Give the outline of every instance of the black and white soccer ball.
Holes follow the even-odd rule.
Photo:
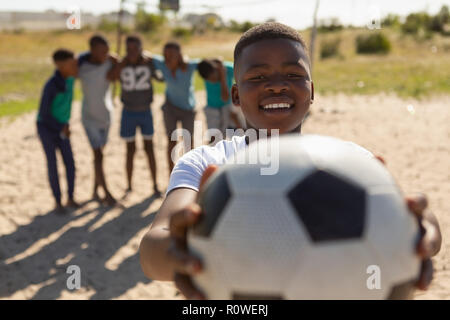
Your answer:
[[[420,261],[414,250],[420,233],[416,219],[409,213],[400,190],[386,168],[366,150],[352,143],[317,135],[289,135],[274,139],[260,140],[239,153],[211,177],[200,194],[199,202],[204,212],[202,219],[188,234],[188,244],[191,251],[202,259],[205,271],[193,278],[194,283],[211,299],[406,299],[411,297],[420,269]],[[275,168],[279,166],[275,174],[268,174],[270,166]]]

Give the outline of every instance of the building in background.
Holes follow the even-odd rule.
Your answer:
[[[0,30],[8,30],[12,31],[17,30],[28,30],[33,31],[66,29],[66,20],[71,13],[65,12],[60,12],[52,10],[48,10],[43,12],[32,12],[10,11],[0,12]],[[81,28],[89,26],[95,29],[103,19],[111,22],[117,22],[117,12],[113,12],[100,15],[96,15],[89,13],[81,12]],[[125,11],[122,18],[122,25],[131,28],[134,26],[134,15],[126,11]]]

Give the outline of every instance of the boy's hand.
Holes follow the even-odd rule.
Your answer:
[[[192,284],[191,276],[202,270],[202,266],[200,260],[196,257],[191,255],[188,250],[186,238],[188,228],[193,226],[199,219],[201,211],[198,205],[193,204],[193,205],[175,213],[171,218],[169,228],[170,230],[171,244],[169,248],[169,254],[174,262],[176,271],[174,277],[174,281],[176,286],[187,299],[205,299],[204,295]]]
[[[176,286],[187,299],[194,299],[201,300],[206,299],[205,295],[195,287],[190,276],[202,271],[202,266],[201,261],[196,257],[189,253],[187,245],[187,232],[188,228],[194,226],[202,214],[200,206],[195,203],[182,210],[175,213],[170,217],[169,228],[171,240],[171,244],[168,252],[176,266],[176,272],[174,276],[174,281]],[[202,176],[200,184],[200,189],[202,188],[209,177],[215,172],[218,167],[216,166],[208,166]]]
[[[225,69],[223,63],[220,59],[213,59],[213,60],[217,65],[217,67],[220,79],[224,79],[225,77]]]
[[[108,59],[109,57],[109,59],[113,64],[114,65],[118,63],[119,63],[119,57],[118,55],[114,53],[110,53]]]
[[[143,50],[142,53],[143,56],[149,58],[153,57],[152,56],[152,53],[151,52],[147,50]]]
[[[436,218],[431,214],[426,212],[426,210],[428,203],[427,197],[423,194],[415,194],[417,195],[406,196],[405,199],[407,205],[411,213],[418,219],[421,235],[416,247],[416,252],[422,260],[422,262],[420,274],[416,284],[416,287],[421,290],[426,290],[429,286],[433,278],[433,266],[431,258],[439,252],[442,240],[438,222]],[[385,160],[380,156],[375,156],[377,159],[385,165]]]
[[[422,260],[421,269],[419,277],[416,284],[416,287],[421,290],[427,290],[433,278],[433,266],[431,258],[433,256],[439,252],[441,240],[440,237],[440,232],[437,225],[424,218],[425,214],[425,210],[427,207],[427,199],[425,195],[419,194],[418,195],[408,196],[406,198],[406,202],[410,212],[416,216],[420,225],[421,236],[416,248],[417,253]]]
[[[70,125],[66,124],[61,131],[61,135],[65,138],[69,138],[70,136],[70,131],[69,126]]]
[[[226,71],[222,61],[219,59],[213,59],[212,61],[216,63],[219,77],[219,80],[221,88],[221,98],[224,102],[228,101],[230,93],[228,92],[230,91],[226,82]]]

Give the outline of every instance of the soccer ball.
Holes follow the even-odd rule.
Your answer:
[[[211,299],[406,299],[411,297],[420,269],[420,261],[414,250],[420,233],[417,221],[408,211],[401,192],[386,168],[366,150],[353,143],[318,135],[288,135],[279,138],[265,139],[250,144],[246,149],[239,152],[213,175],[199,195],[199,202],[204,212],[202,219],[188,233],[188,248],[202,259],[205,270],[193,278],[194,283]],[[269,165],[276,169],[267,175]]]

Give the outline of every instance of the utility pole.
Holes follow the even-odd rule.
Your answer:
[[[311,74],[312,72],[314,59],[315,43],[317,31],[317,16],[320,0],[316,0],[316,4],[314,12],[313,20],[313,24],[311,32],[310,45],[310,53],[309,51],[311,66]]]
[[[117,26],[117,39],[116,52],[118,56],[119,58],[121,53],[122,33],[122,22],[123,12],[123,7],[125,0],[120,0],[120,5],[118,13]],[[116,82],[113,83],[113,87],[112,94],[113,100],[115,99],[116,91]]]
[[[120,55],[121,47],[121,43],[122,43],[121,39],[122,35],[122,24],[123,12],[123,7],[125,0],[120,0],[120,8],[118,13],[117,32],[117,54]]]

